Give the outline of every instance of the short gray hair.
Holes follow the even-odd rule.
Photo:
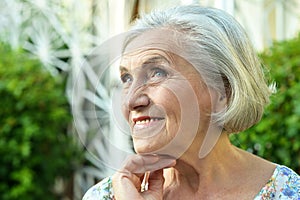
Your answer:
[[[265,79],[264,71],[255,51],[246,33],[239,23],[231,16],[224,11],[212,8],[206,8],[195,5],[180,6],[160,11],[155,11],[138,19],[132,30],[138,31],[161,28],[166,28],[171,29],[183,34],[189,41],[189,46],[184,48],[185,54],[190,58],[187,60],[193,60],[193,66],[197,69],[202,66],[200,71],[204,73],[205,80],[207,85],[219,91],[225,91],[228,100],[226,111],[215,114],[214,117],[217,123],[224,124],[224,130],[228,133],[240,132],[250,127],[259,122],[263,114],[265,105],[269,103],[269,97],[272,92]],[[204,50],[209,56],[209,58],[214,64],[203,69],[203,53]],[[221,75],[223,80],[216,83],[216,77]]]

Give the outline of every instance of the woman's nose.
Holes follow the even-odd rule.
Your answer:
[[[128,99],[127,106],[128,104],[128,109],[131,111],[135,110],[136,111],[141,110],[145,108],[150,104],[150,100],[148,96],[145,94],[141,93],[139,94],[135,94],[131,95]]]
[[[149,97],[145,92],[145,91],[147,88],[147,83],[146,85],[144,79],[138,79],[136,78],[131,85],[127,93],[128,94],[125,94],[123,102],[124,102],[123,107],[124,105],[125,110],[130,111],[138,111],[149,106],[150,102],[151,102]]]

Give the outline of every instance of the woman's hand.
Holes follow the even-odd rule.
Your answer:
[[[168,157],[164,156],[152,155],[131,155],[125,162],[122,169],[117,172],[113,175],[112,181],[115,198],[117,200],[129,200],[127,199],[142,200],[146,199],[149,200],[161,200],[163,197],[163,183],[164,185],[163,169],[174,166],[176,163],[175,159]],[[141,193],[141,184],[145,173],[150,171],[148,182],[148,190]]]

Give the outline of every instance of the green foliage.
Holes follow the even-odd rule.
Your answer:
[[[271,104],[266,109],[262,121],[250,129],[238,135],[233,135],[231,139],[235,145],[242,147],[243,149],[247,149],[271,161],[289,166],[299,173],[300,171],[300,34],[297,38],[287,41],[275,43],[272,47],[263,52],[260,56],[263,62],[270,70],[271,80],[276,81],[278,92],[271,97]]]
[[[64,83],[56,79],[43,69],[38,61],[30,59],[27,54],[21,51],[12,51],[9,46],[0,43],[0,135],[0,200],[9,200],[20,199],[25,200],[42,199],[44,200],[57,199],[53,192],[53,186],[56,178],[60,177],[69,179],[78,159],[78,148],[66,133],[71,117],[68,104],[64,94]]]

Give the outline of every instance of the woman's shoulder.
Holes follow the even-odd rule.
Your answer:
[[[285,166],[281,165],[277,165],[272,176],[267,183],[261,190],[257,196],[256,196],[255,200],[262,199],[262,200],[267,199],[280,199],[295,200],[299,200],[300,198],[300,176],[295,172],[291,169]]]
[[[107,177],[95,185],[90,188],[84,195],[82,200],[114,200],[113,194],[112,183],[111,177]]]

